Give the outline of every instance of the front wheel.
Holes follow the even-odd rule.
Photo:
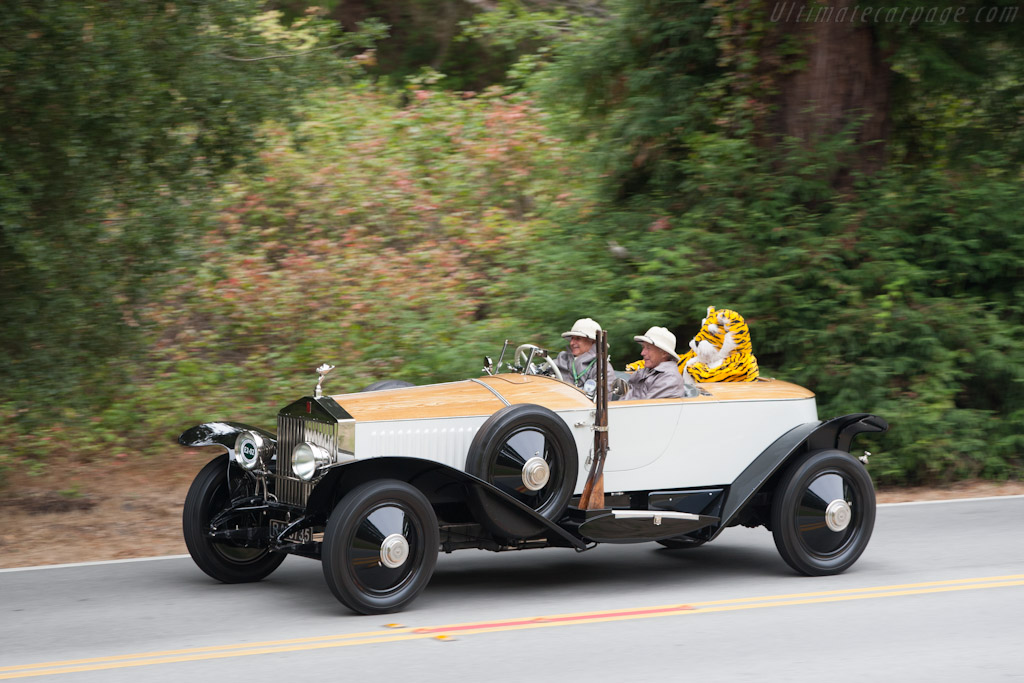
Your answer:
[[[274,571],[284,560],[286,555],[282,553],[273,553],[265,548],[246,547],[215,541],[209,537],[210,520],[225,509],[229,508],[233,499],[250,495],[254,486],[251,476],[222,456],[218,456],[204,467],[195,478],[187,494],[183,511],[183,533],[187,548],[194,561],[201,570],[216,580],[226,583],[242,583],[259,581]],[[259,520],[253,519],[252,524],[260,524]]]
[[[437,519],[429,500],[417,488],[398,480],[377,480],[358,486],[341,499],[330,516],[324,535],[322,561],[326,582],[337,599],[354,611],[364,614],[379,614],[401,610],[418,596],[430,580],[438,556],[439,534]]]
[[[876,502],[872,482],[863,465],[846,452],[835,450],[813,452],[792,465],[783,476],[774,496],[771,515],[774,540],[780,555],[795,571],[813,576],[838,574],[850,567],[865,550],[873,530],[876,511]]]

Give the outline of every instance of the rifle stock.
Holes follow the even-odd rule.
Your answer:
[[[593,456],[592,465],[579,504],[579,509],[584,510],[601,509],[605,508],[603,478],[603,471],[608,449],[608,379],[607,371],[608,363],[607,333],[603,329],[597,332],[597,382]]]

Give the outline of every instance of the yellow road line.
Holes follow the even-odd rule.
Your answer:
[[[1018,586],[1024,586],[1024,573],[1004,576],[963,579],[742,598],[604,611],[574,613],[418,628],[404,627],[366,632],[152,652],[12,666],[0,668],[0,680],[81,672],[269,654],[423,639],[444,639],[456,636],[661,617],[736,611],[752,609],[928,594]]]
[[[217,652],[288,645],[294,645],[316,641],[329,641],[372,637],[411,632],[411,628],[402,628],[367,632],[317,637],[313,637],[267,641],[247,644],[243,643],[231,645],[213,646],[175,650],[139,653],[135,654],[72,660],[41,664],[0,667],[0,673],[28,669],[43,667],[65,666],[101,662],[111,662],[121,660],[136,660],[146,658],[188,654],[200,654],[206,652]]]
[[[761,598],[740,598],[686,603],[690,608],[739,603],[748,603],[761,600],[777,600],[862,593],[872,593],[969,583],[1012,581],[1024,579],[1024,574],[1010,575],[914,583],[875,587],[840,589],[826,591],[786,594]],[[609,614],[608,610],[599,611],[559,614],[536,618],[556,619],[566,617],[581,617],[603,615]],[[677,604],[671,604],[639,608],[637,609],[653,611],[681,607]],[[441,628],[455,628],[468,624],[451,624]],[[480,622],[472,622],[467,625],[473,625]],[[618,610],[624,612],[633,610]]]

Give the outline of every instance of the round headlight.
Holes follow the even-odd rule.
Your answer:
[[[325,449],[315,444],[308,442],[303,442],[295,447],[292,454],[292,470],[296,476],[305,481],[311,481],[317,469],[331,463],[331,457]]]
[[[260,461],[260,456],[265,448],[265,440],[257,433],[250,431],[243,431],[238,434],[235,442],[234,455],[236,462],[249,471],[257,467]]]

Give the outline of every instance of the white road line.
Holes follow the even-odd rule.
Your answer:
[[[998,500],[1017,499],[1024,498],[1024,494],[1017,495],[995,496],[984,497],[947,499],[935,500],[912,501],[880,504],[876,507],[887,507],[904,506],[923,505],[941,503],[951,503],[974,502]]]
[[[176,559],[180,559],[191,558],[186,554],[182,555],[176,555],[121,559],[117,560],[100,561],[73,563],[49,565],[41,565],[25,567],[6,568],[0,569],[0,573],[24,571],[37,570],[71,568],[106,565]]]

